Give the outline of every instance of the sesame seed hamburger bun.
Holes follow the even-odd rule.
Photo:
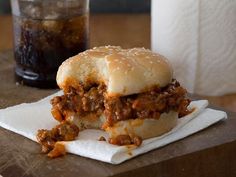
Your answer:
[[[82,87],[87,89],[95,85],[105,85],[105,90],[103,95],[104,103],[103,108],[105,112],[98,112],[93,111],[85,116],[78,113],[68,113],[64,114],[62,112],[58,113],[56,109],[56,115],[63,114],[65,120],[69,121],[78,126],[81,130],[89,128],[95,128],[104,130],[108,133],[110,138],[114,139],[117,137],[125,135],[132,138],[139,137],[143,139],[149,138],[161,135],[169,131],[176,126],[179,112],[181,104],[183,108],[185,89],[180,89],[178,84],[173,84],[173,70],[167,59],[161,55],[153,52],[147,49],[141,48],[123,49],[117,46],[106,46],[102,47],[96,47],[81,53],[66,60],[59,68],[57,75],[57,85],[63,90],[65,94],[69,94],[70,88],[78,89]],[[182,95],[179,99],[173,88]],[[142,103],[142,99],[150,100]],[[85,104],[82,98],[80,104]],[[151,90],[155,87],[159,91]],[[150,105],[149,101],[153,101],[153,104]],[[133,115],[127,118],[127,114]],[[92,104],[98,102],[93,100]],[[122,143],[112,143],[122,145]],[[147,116],[144,115],[148,110]],[[118,100],[118,104],[114,99]],[[90,99],[90,97],[85,99]]]
[[[68,86],[73,86],[75,87],[81,83],[85,86],[90,85],[94,83],[98,84],[103,83],[107,86],[107,96],[115,96],[117,95],[122,96],[134,94],[142,92],[150,88],[154,85],[159,85],[157,86],[163,87],[170,83],[172,79],[173,71],[171,66],[167,59],[160,55],[149,50],[143,48],[123,49],[121,47],[113,46],[107,46],[103,47],[98,47],[88,50],[66,60],[59,68],[57,75],[57,83],[59,87],[63,90],[67,90]]]

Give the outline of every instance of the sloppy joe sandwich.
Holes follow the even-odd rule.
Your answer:
[[[52,107],[51,112],[53,116],[60,124],[51,130],[39,130],[37,137],[38,141],[42,144],[43,150],[45,152],[55,151],[55,145],[57,141],[61,141],[74,140],[78,135],[79,131],[86,129],[101,129],[105,131],[109,134],[108,142],[112,144],[121,145],[126,145],[133,144],[138,146],[141,145],[143,139],[159,136],[171,130],[177,123],[177,119],[191,112],[188,108],[190,101],[186,96],[186,90],[180,86],[179,82],[173,78],[173,70],[168,60],[164,57],[147,49],[141,48],[125,49],[115,46],[106,46],[102,47],[98,47],[88,50],[66,60],[59,68],[57,75],[57,83],[64,93],[63,95],[54,97],[51,101]],[[103,136],[99,140],[106,140]]]

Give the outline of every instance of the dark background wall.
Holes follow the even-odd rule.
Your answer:
[[[150,10],[150,0],[90,0],[90,9],[91,13],[148,13]],[[10,0],[0,0],[0,14],[5,14],[10,13]]]
[[[0,0],[0,14],[5,14],[10,13],[10,0]]]

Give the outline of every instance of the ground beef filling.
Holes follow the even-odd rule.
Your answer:
[[[133,144],[137,146],[140,146],[142,143],[142,138],[138,136],[131,137],[128,135],[118,135],[118,136],[114,138],[110,138],[109,141],[110,144],[121,145],[119,146],[125,145],[129,145]]]
[[[87,114],[94,113],[98,115],[98,116],[104,113],[106,117],[108,126],[112,126],[116,122],[123,120],[139,118],[151,118],[158,119],[162,113],[166,112],[167,113],[171,110],[177,111],[179,114],[179,118],[191,112],[187,108],[191,100],[186,99],[186,90],[180,86],[180,85],[175,79],[169,84],[163,88],[156,86],[152,87],[147,91],[143,93],[137,94],[121,97],[106,97],[106,88],[104,85],[94,86],[89,89],[85,89],[81,88],[77,89],[73,88],[69,88],[67,93],[64,94],[66,95],[54,97],[51,101],[52,107],[52,116],[59,121],[64,121],[68,115],[75,114],[82,116],[86,116]]]
[[[165,112],[167,113],[171,110],[179,112],[179,117],[182,117],[186,115],[191,112],[187,108],[191,100],[186,99],[186,90],[180,86],[180,85],[175,79],[169,84],[163,88],[156,86],[152,87],[149,91],[139,94],[134,94],[134,95],[116,98],[108,99],[110,100],[105,100],[105,108],[106,108],[104,112],[106,116],[108,125],[111,125],[115,122],[122,120],[132,119],[139,118],[150,118],[159,119],[160,115]]]
[[[57,144],[58,141],[70,141],[75,140],[79,133],[79,128],[71,123],[66,121],[62,121],[61,123],[52,129],[50,130],[46,130],[44,129],[38,130],[37,137],[38,142],[42,145],[42,152],[44,153],[48,153],[48,156],[51,157],[57,157],[65,154],[66,152],[64,146],[61,144]]]
[[[52,107],[51,112],[54,118],[59,121],[64,121],[69,115],[76,114],[82,117],[92,113],[100,115],[103,113],[104,109],[104,95],[106,88],[104,85],[98,85],[100,86],[96,86],[89,88],[91,89],[84,89],[81,87],[76,89],[71,87],[68,90],[64,95],[54,97],[51,101]]]
[[[172,80],[172,82],[162,89],[156,85],[145,92],[122,97],[106,97],[106,89],[105,85],[95,85],[89,88],[82,88],[84,87],[74,88],[70,87],[65,93],[64,95],[55,97],[51,100],[52,108],[51,112],[54,118],[60,122],[60,124],[51,130],[39,130],[37,136],[39,143],[42,144],[42,152],[47,153],[51,157],[56,157],[65,154],[65,150],[62,145],[55,142],[60,141],[69,141],[73,140],[78,136],[79,130],[77,126],[73,125],[65,119],[71,115],[84,116],[92,113],[98,116],[104,113],[106,120],[106,126],[111,126],[118,121],[130,119],[140,118],[144,119],[149,118],[159,119],[161,114],[166,112],[167,113],[171,110],[177,111],[180,118],[190,113],[191,110],[186,109],[190,102],[190,100],[186,98],[186,90],[180,86],[180,85],[176,80]],[[128,135],[119,135],[118,137],[108,139],[109,143],[113,144],[122,145],[134,144],[138,146],[142,144],[142,139],[139,137],[134,137],[132,138]],[[105,139],[101,139],[102,142]]]

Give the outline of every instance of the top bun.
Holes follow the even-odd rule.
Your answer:
[[[104,83],[107,87],[107,96],[122,96],[139,93],[143,92],[155,85],[163,87],[170,83],[172,79],[173,71],[171,66],[167,59],[162,56],[147,49],[142,48],[124,49],[120,47],[116,46],[105,46],[103,47],[97,47],[78,54],[79,55],[74,56],[63,62],[59,69],[57,73],[57,83],[59,87],[65,91],[71,86],[75,88],[80,85],[87,86],[93,84],[97,84]]]

